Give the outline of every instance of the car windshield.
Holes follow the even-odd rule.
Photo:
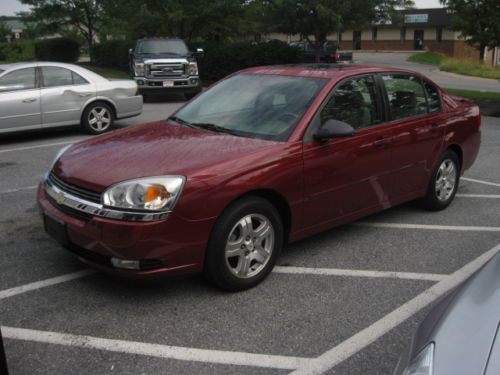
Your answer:
[[[219,131],[247,137],[258,138],[267,140],[286,141],[293,131],[298,122],[318,93],[328,81],[327,79],[271,75],[242,74],[228,78],[199,96],[176,113],[172,119],[182,124],[203,127],[213,131]]]
[[[184,42],[180,40],[148,40],[139,42],[136,53],[153,54],[168,54],[185,55],[189,52]]]

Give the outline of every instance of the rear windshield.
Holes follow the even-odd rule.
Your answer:
[[[139,42],[136,51],[137,53],[146,54],[166,54],[185,55],[189,52],[185,44],[182,40],[146,40]]]

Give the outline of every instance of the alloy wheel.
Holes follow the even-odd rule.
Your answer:
[[[88,113],[88,122],[91,128],[97,132],[101,132],[105,130],[110,126],[112,118],[111,119],[111,114],[107,108],[101,107],[95,107]]]
[[[436,176],[435,187],[436,195],[439,200],[443,202],[448,200],[452,195],[454,191],[457,179],[457,170],[454,163],[451,159],[446,159],[442,161]]]
[[[261,214],[249,214],[240,219],[231,230],[226,243],[225,251],[226,263],[232,274],[239,278],[250,278],[260,273],[268,263],[274,249],[275,239],[275,232],[270,220]]]

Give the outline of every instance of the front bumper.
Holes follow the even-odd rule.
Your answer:
[[[156,79],[141,77],[134,77],[139,89],[140,93],[180,92],[187,93],[195,93],[200,92],[202,88],[201,81],[198,76],[193,76],[191,77],[175,78],[171,79],[165,78],[154,78]],[[165,86],[163,82],[173,82],[173,86]]]
[[[200,272],[203,268],[205,248],[215,219],[210,219],[199,221],[190,221],[171,212],[167,219],[145,222],[118,220],[96,216],[80,216],[75,212],[67,210],[66,206],[60,205],[46,194],[44,185],[42,182],[38,189],[38,202],[41,213],[64,225],[67,242],[63,244],[66,248],[78,256],[82,261],[107,272],[128,277],[144,279],[195,273]],[[112,265],[111,258],[141,261],[141,269],[133,270],[117,268]]]

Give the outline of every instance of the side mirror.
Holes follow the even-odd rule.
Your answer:
[[[133,50],[131,47],[128,51],[129,55],[132,55],[133,54]]]
[[[314,135],[314,139],[320,142],[323,142],[333,138],[341,138],[352,137],[355,135],[355,131],[353,127],[347,123],[334,119],[330,119],[319,128]]]
[[[204,50],[201,48],[197,48],[195,53],[196,57],[200,58],[204,57]]]

